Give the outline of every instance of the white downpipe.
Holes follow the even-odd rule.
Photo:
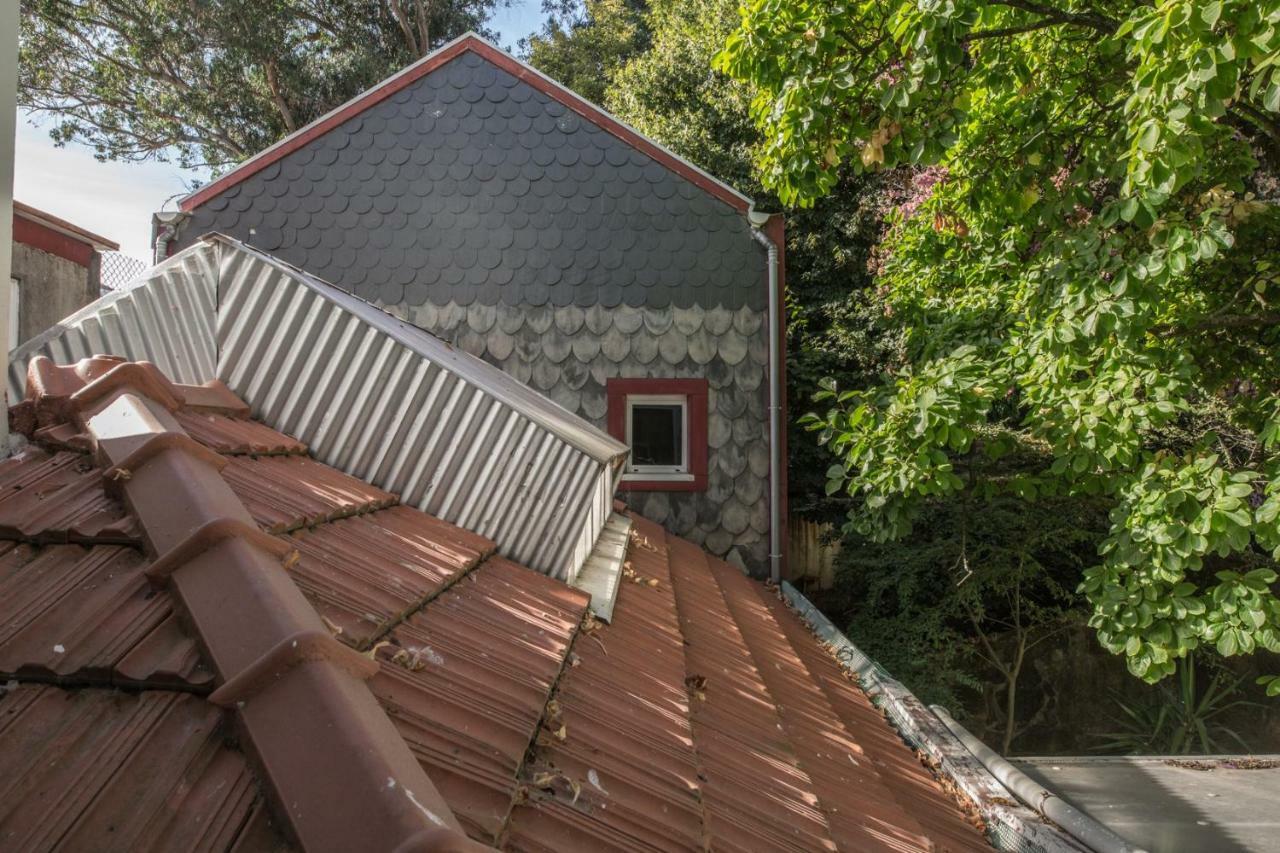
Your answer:
[[[749,214],[753,237],[766,248],[768,260],[769,410],[769,489],[770,511],[770,543],[769,548],[770,578],[775,584],[781,581],[782,517],[782,498],[781,489],[782,477],[781,434],[782,428],[781,385],[782,357],[780,338],[781,322],[778,268],[779,252],[777,245],[760,229],[771,217],[752,210]]]

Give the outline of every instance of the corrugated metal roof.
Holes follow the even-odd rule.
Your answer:
[[[153,361],[174,382],[198,384],[215,377],[217,357],[215,330],[217,255],[211,252],[182,253],[152,268],[129,288],[106,294],[10,352],[8,381],[9,399],[15,402],[24,398],[28,364],[36,355],[44,355],[59,364],[70,364],[96,354],[115,354],[132,361]]]
[[[330,285],[230,239],[216,235],[166,261],[126,293],[106,297],[11,354],[10,388],[15,399],[22,398],[25,365],[38,354],[66,363],[101,352],[152,361],[174,379],[192,384],[220,378],[251,405],[256,417],[302,441],[325,463],[402,496],[404,502],[495,540],[504,555],[557,577],[572,579],[590,553],[608,517],[625,446],[498,369]]]

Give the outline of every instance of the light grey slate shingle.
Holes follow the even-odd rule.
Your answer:
[[[736,564],[761,573],[767,568],[768,514],[767,388],[761,367],[748,358],[739,358],[743,349],[763,347],[767,326],[735,310],[730,321],[712,311],[669,308],[598,312],[573,306],[528,310],[498,306],[488,332],[478,334],[472,325],[477,313],[453,304],[427,304],[419,307],[383,306],[409,321],[472,348],[482,338],[483,356],[570,410],[603,427],[607,416],[606,382],[613,377],[705,377],[708,381],[708,485],[705,492],[630,492],[623,486],[621,496],[641,513]],[[709,357],[704,365],[693,360],[687,344],[662,353],[658,341],[669,336],[684,342],[683,327]],[[649,330],[666,326],[666,331],[656,340]],[[482,316],[478,325],[490,325]]]

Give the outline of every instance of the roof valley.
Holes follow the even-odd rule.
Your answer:
[[[550,730],[536,740],[522,779],[529,793],[510,813],[501,843],[519,850],[560,850],[597,844],[651,849],[652,845],[674,849],[710,849],[698,786],[699,772],[690,719],[684,654],[665,548],[658,545],[666,537],[661,528],[645,519],[633,517],[630,555],[618,595],[620,604],[606,630],[579,632],[594,641],[577,644],[580,665],[567,669],[554,694],[563,740]],[[624,684],[614,685],[600,675],[604,667],[628,674]],[[663,825],[653,823],[656,814],[663,814]]]

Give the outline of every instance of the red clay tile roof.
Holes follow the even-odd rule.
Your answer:
[[[985,848],[984,838],[810,632],[771,590],[636,516],[624,578],[609,626],[589,617],[586,594],[495,555],[493,542],[397,503],[394,496],[312,461],[299,443],[249,419],[224,390],[175,387],[145,368],[121,378],[114,362],[55,372],[46,361],[33,398],[12,416],[45,443],[0,464],[0,588],[0,686],[0,770],[0,848],[39,850],[109,836],[123,849],[391,849],[389,824],[409,826],[366,813],[340,827],[329,813],[351,806],[398,808],[400,782],[372,795],[360,784],[403,755],[425,774],[413,797],[476,841],[512,850],[964,850]],[[306,652],[293,669],[252,662],[241,646],[289,624],[261,607],[267,599],[350,648],[351,662],[307,634]],[[203,538],[214,571],[200,581],[201,552],[168,544],[188,536],[174,521],[225,506],[227,486],[240,515],[276,537],[260,541],[241,528]],[[133,416],[153,420],[165,435],[150,464],[115,424],[98,424],[97,457],[66,447],[91,448],[97,410],[122,406]],[[461,836],[408,839],[409,849],[461,849]],[[305,598],[308,615],[281,598],[289,589]],[[316,717],[356,728],[315,729]],[[233,570],[243,560],[255,560],[256,574]]]

